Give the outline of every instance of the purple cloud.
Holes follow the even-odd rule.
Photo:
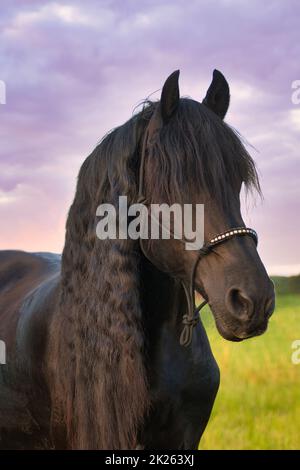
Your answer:
[[[298,183],[299,159],[300,106],[293,105],[291,99],[291,82],[300,78],[299,63],[300,43],[298,22],[300,7],[296,0],[281,2],[274,0],[248,2],[235,0],[189,1],[88,1],[42,2],[35,0],[24,2],[14,0],[1,7],[0,26],[0,78],[7,84],[7,105],[0,105],[0,217],[6,224],[0,235],[0,247],[61,251],[63,245],[65,216],[74,193],[76,178],[80,165],[105,132],[129,118],[136,104],[161,86],[166,76],[175,69],[181,68],[181,93],[201,100],[211,79],[212,69],[219,68],[230,82],[232,99],[227,121],[239,130],[259,151],[251,151],[261,171],[265,202],[245,215],[260,233],[260,251],[270,271],[280,271],[280,266],[290,266],[291,272],[300,262],[300,252],[297,240],[300,224],[297,214],[300,191]]]

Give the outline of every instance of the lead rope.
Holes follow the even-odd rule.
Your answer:
[[[195,297],[195,272],[201,257],[205,255],[210,251],[210,247],[204,245],[199,251],[198,255],[194,263],[191,273],[189,285],[187,286],[185,282],[182,282],[187,301],[187,313],[183,315],[182,323],[184,324],[180,337],[180,345],[187,347],[191,344],[193,335],[193,329],[198,323],[200,319],[200,310],[209,302],[206,300],[202,301],[198,307],[196,306]]]

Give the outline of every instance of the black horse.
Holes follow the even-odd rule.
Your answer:
[[[166,80],[160,102],[146,102],[142,110],[123,125],[109,133],[85,161],[80,171],[76,194],[68,216],[65,245],[62,257],[44,253],[31,254],[19,251],[3,251],[0,256],[0,339],[6,342],[7,364],[0,366],[0,448],[39,449],[196,449],[209,418],[219,384],[219,370],[211,351],[205,331],[200,320],[197,326],[193,308],[194,288],[208,301],[220,334],[228,340],[237,341],[263,333],[274,308],[273,286],[257,253],[255,232],[245,228],[240,211],[239,195],[242,183],[260,190],[255,165],[236,134],[223,120],[229,105],[229,87],[222,73],[214,71],[213,80],[202,103],[179,96],[178,70]],[[205,203],[205,246],[199,251],[186,250],[180,240],[101,240],[96,236],[97,206],[105,201],[117,205],[119,195],[126,195],[130,204],[142,199],[148,203]],[[181,346],[182,320],[189,337],[187,347]]]

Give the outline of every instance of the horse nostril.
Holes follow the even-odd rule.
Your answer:
[[[231,314],[237,318],[242,321],[248,321],[252,315],[254,310],[254,306],[252,301],[244,292],[237,288],[231,288],[228,292],[226,296],[226,305]]]

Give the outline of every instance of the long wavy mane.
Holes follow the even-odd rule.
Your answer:
[[[102,202],[117,203],[118,195],[127,195],[129,203],[134,202],[137,194],[137,179],[139,144],[146,125],[153,111],[150,102],[142,111],[122,126],[109,133],[86,160],[80,170],[75,198],[69,212],[66,229],[66,238],[62,261],[62,282],[59,311],[52,325],[52,338],[56,337],[52,346],[56,349],[52,365],[56,384],[52,399],[54,406],[52,425],[57,427],[66,423],[69,447],[81,449],[133,449],[137,444],[137,431],[149,405],[144,357],[144,338],[140,296],[140,253],[138,243],[132,240],[99,240],[96,235],[96,208]]]

